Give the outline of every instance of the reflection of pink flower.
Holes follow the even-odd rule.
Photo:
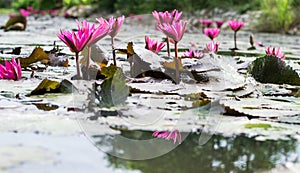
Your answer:
[[[244,22],[236,21],[229,20],[228,23],[228,24],[231,28],[233,30],[236,32],[242,28],[245,24]]]
[[[217,28],[221,28],[224,23],[224,21],[216,20],[215,22],[217,26]]]
[[[213,21],[204,19],[201,19],[200,22],[201,24],[207,26],[205,27],[210,27],[213,23]]]
[[[15,80],[21,79],[22,75],[21,67],[20,63],[20,59],[18,59],[18,63],[16,62],[14,58],[12,58],[11,62],[5,61],[4,62],[4,67],[1,63],[0,66],[0,79],[4,79]]]
[[[215,42],[211,41],[212,42],[207,43],[206,46],[207,51],[210,52],[217,53],[220,43],[219,42]]]
[[[212,40],[218,36],[220,32],[220,29],[216,28],[205,28],[204,31],[205,35],[206,35]]]
[[[164,131],[158,132],[160,131],[156,131],[151,135],[157,138],[162,138],[166,140],[174,139],[173,140],[175,145],[176,141],[178,141],[178,144],[181,144],[181,135],[179,131],[177,130],[172,130],[174,131],[169,132],[171,131]]]
[[[285,54],[282,53],[280,49],[281,48],[269,47],[266,49],[266,54],[269,55],[277,57],[281,59],[282,60],[286,59],[285,58]]]
[[[188,51],[187,49],[183,55],[183,57],[196,58],[201,58],[205,55],[199,50],[197,50],[190,48]]]
[[[147,35],[145,38],[146,45],[146,49],[147,49],[155,53],[158,53],[165,45],[165,43],[163,42],[158,43],[158,41],[150,39]]]
[[[30,15],[30,12],[26,10],[21,8],[19,11],[22,16],[27,17]]]
[[[180,21],[172,24],[167,24],[165,23],[158,25],[158,29],[162,32],[168,37],[172,39],[176,42],[179,42],[182,38],[185,31],[186,25],[187,25],[187,21]]]

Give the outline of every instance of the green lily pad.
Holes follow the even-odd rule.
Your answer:
[[[253,61],[248,70],[251,75],[258,81],[262,83],[287,84],[294,85],[300,85],[300,79],[298,73],[289,66],[283,61],[277,57],[273,56],[266,55],[266,56],[259,58],[254,61]]]
[[[51,80],[46,78],[29,94],[32,95],[42,95],[46,93],[71,93],[77,90],[75,86],[69,81],[65,79],[60,82],[59,81]]]
[[[99,106],[102,107],[110,107],[118,105],[124,103],[127,98],[129,94],[129,88],[126,84],[126,79],[120,68],[117,68],[114,73],[111,73],[115,70],[108,70],[108,71],[107,75],[112,77],[110,77],[105,79],[100,85],[101,90],[98,92],[96,87],[96,97],[99,101]],[[113,75],[113,76],[110,75],[114,74]]]

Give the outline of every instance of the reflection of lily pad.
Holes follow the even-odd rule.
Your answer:
[[[266,55],[266,56],[259,58],[252,62],[251,66],[249,68],[249,73],[258,81],[264,83],[286,84],[296,85],[300,85],[300,80],[299,76],[296,71],[295,71],[283,61],[280,59],[274,56],[270,56]]]

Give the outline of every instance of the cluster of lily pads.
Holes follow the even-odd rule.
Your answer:
[[[215,21],[216,27],[212,27],[213,22],[208,20],[200,20],[200,22],[203,26],[203,33],[210,38],[211,41],[206,44],[205,50],[200,50],[193,48],[186,50],[181,57],[178,54],[178,44],[182,39],[186,29],[187,21],[181,19],[183,13],[176,10],[170,11],[161,12],[153,11],[153,16],[156,21],[156,28],[166,36],[165,42],[159,42],[147,36],[145,37],[146,49],[147,49],[157,54],[167,45],[167,49],[168,57],[172,57],[171,54],[170,43],[174,44],[175,56],[173,56],[173,61],[175,65],[175,77],[174,82],[179,85],[180,81],[180,72],[181,59],[186,58],[194,58],[199,59],[203,58],[205,53],[217,54],[220,43],[215,41],[220,33],[224,21]],[[93,45],[108,35],[111,37],[111,45],[113,61],[113,66],[117,69],[116,50],[114,40],[123,25],[125,19],[124,15],[119,17],[112,17],[108,20],[101,17],[96,19],[96,23],[90,23],[85,20],[80,22],[76,20],[77,26],[77,31],[69,30],[62,30],[57,34],[58,38],[68,46],[71,52],[75,53],[76,61],[76,68],[77,72],[76,79],[91,79],[89,70],[91,62],[91,50]],[[0,65],[0,79],[18,80],[21,79],[22,73],[20,59],[16,60],[12,58],[11,62],[5,61],[4,65]],[[177,129],[173,131],[163,131],[161,132],[157,131],[153,133],[154,137],[162,138],[168,140],[172,139],[176,142],[181,143],[180,133]],[[280,48],[268,47],[266,50],[267,58],[275,60],[282,64],[286,55],[281,52]],[[237,37],[237,32],[246,24],[242,22],[229,20],[228,23],[229,27],[234,31],[234,46],[233,51],[238,50],[236,41]],[[80,67],[80,53],[87,47],[87,58],[85,68],[86,76],[85,78]],[[261,71],[264,77],[264,69],[259,69],[257,73],[257,67],[252,67],[252,74],[259,82],[260,76],[256,77]],[[34,9],[28,8],[19,12],[24,16],[27,16],[34,13]],[[103,82],[102,86],[107,87]],[[103,71],[100,67],[98,71]],[[130,54],[128,49],[126,53]]]

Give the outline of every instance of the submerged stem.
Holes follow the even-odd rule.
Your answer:
[[[174,46],[175,44],[175,58],[174,59],[175,63],[176,73],[175,80],[176,84],[179,84],[180,79],[179,70],[178,54],[178,42],[175,42]]]
[[[114,37],[111,37],[111,39],[112,51],[114,64],[116,67],[116,57],[114,43]]]

